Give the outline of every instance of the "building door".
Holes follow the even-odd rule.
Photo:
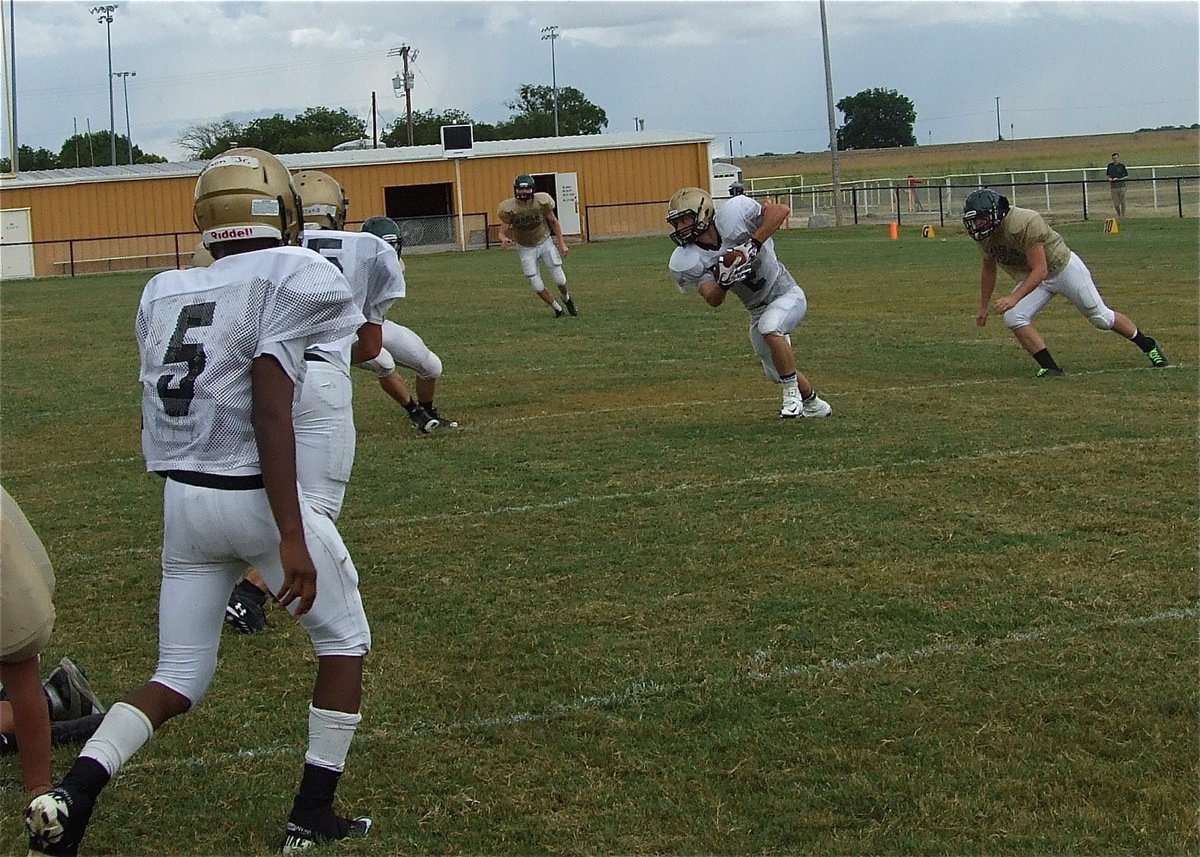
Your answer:
[[[560,221],[564,235],[577,235],[581,233],[577,173],[555,173],[555,180],[558,193],[556,197],[557,205],[557,215]]]
[[[547,193],[556,200],[556,215],[561,223],[563,235],[579,235],[581,231],[576,173],[549,173],[533,175],[535,191]]]
[[[0,279],[30,278],[34,276],[33,249],[32,244],[26,243],[31,241],[31,209],[26,208],[0,211],[0,247],[4,248],[0,254]],[[24,246],[6,246],[15,244]]]
[[[404,246],[440,245],[454,242],[452,183],[435,183],[418,185],[390,186],[384,188],[385,215],[396,221],[401,231]]]

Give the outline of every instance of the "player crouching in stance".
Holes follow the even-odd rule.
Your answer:
[[[395,365],[406,367],[416,372],[416,400],[411,394],[404,379],[396,369],[377,372],[381,388],[407,411],[415,428],[424,434],[432,434],[440,428],[458,428],[458,422],[441,415],[434,403],[437,384],[443,370],[442,361],[413,330],[389,320],[384,320],[382,327],[382,346],[391,356]],[[378,236],[394,250],[402,271],[405,265],[401,256],[403,243],[398,223],[386,216],[373,216],[362,224],[361,230]]]
[[[751,313],[750,340],[768,378],[784,387],[780,418],[825,417],[832,413],[832,407],[818,396],[808,379],[797,371],[790,335],[807,314],[806,295],[776,256],[772,236],[791,214],[787,205],[769,203],[762,206],[750,196],[733,195],[717,213],[710,194],[700,188],[687,187],[676,192],[669,203],[667,219],[673,229],[671,237],[677,246],[668,265],[680,292],[697,291],[711,307],[720,307],[731,290]]]
[[[299,199],[286,168],[271,154],[244,147],[225,152],[206,165],[195,186],[194,218],[215,260],[211,266],[163,272],[146,283],[134,325],[141,358],[143,449],[148,468],[165,478],[158,665],[152,678],[113,705],[58,787],[30,802],[25,814],[32,853],[76,855],[98,796],[106,784],[167,720],[187,712],[203,698],[215,671],[224,613],[230,590],[250,564],[259,568],[281,604],[292,612],[311,638],[318,664],[308,723],[308,744],[301,781],[284,831],[283,853],[368,832],[369,818],[346,819],[334,813],[334,795],[360,715],[362,661],[370,646],[370,632],[358,590],[358,575],[333,521],[302,501],[298,493],[292,407],[294,388],[305,380],[305,347],[352,335],[365,319],[344,276],[316,253],[297,246],[302,224]]]
[[[1114,331],[1135,344],[1145,353],[1153,367],[1168,367],[1169,360],[1154,338],[1142,334],[1128,317],[1106,306],[1086,265],[1036,211],[1011,206],[1006,198],[991,189],[983,188],[972,192],[966,199],[962,219],[968,233],[977,244],[982,255],[980,303],[975,323],[981,327],[986,325],[989,313],[989,303],[996,284],[998,266],[1003,268],[1018,284],[1011,293],[996,300],[993,305],[1017,340],[1039,365],[1035,378],[1061,377],[1063,372],[1051,355],[1042,336],[1032,324],[1033,319],[1056,294],[1063,294],[1097,329]]]

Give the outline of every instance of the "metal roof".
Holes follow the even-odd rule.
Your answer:
[[[639,131],[608,134],[474,142],[472,158],[551,154],[602,149],[627,148],[695,143],[713,143],[715,138],[707,134],[661,131]],[[179,162],[38,170],[0,176],[0,191],[11,188],[197,176],[208,161],[196,160]],[[411,163],[443,160],[443,150],[440,144],[421,146],[288,154],[277,156],[290,170],[375,164]]]

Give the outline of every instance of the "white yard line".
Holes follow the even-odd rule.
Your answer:
[[[1117,447],[1142,447],[1163,444],[1174,446],[1180,443],[1179,437],[1149,437],[1084,441],[1066,444],[966,453],[938,458],[919,458],[834,468],[819,468],[753,475],[737,479],[683,482],[673,485],[660,485],[644,490],[567,497],[540,503],[389,518],[372,518],[372,526],[385,527],[467,520],[478,523],[496,517],[547,512],[584,504],[654,498],[678,493],[728,489],[732,487],[758,484],[767,485],[780,482],[797,483],[810,478],[834,477],[904,468],[937,467],[961,463],[1024,457],[1084,450],[1096,450]],[[74,553],[60,551],[55,558],[64,568],[76,564],[90,564],[102,559],[118,556],[158,555],[159,545],[143,548],[127,548],[99,553]]]
[[[1074,451],[1161,444],[1179,445],[1180,438],[1160,436],[1135,438],[1086,441],[1063,444],[1002,450],[978,451],[937,458],[918,458],[834,468],[819,468],[754,475],[736,479],[685,482],[674,485],[661,485],[642,490],[570,497],[534,504],[525,504],[481,510],[469,510],[373,520],[374,525],[391,526],[458,520],[482,520],[496,516],[546,512],[582,504],[648,498],[678,493],[711,490],[724,490],[737,486],[783,482],[798,483],[810,478],[829,477],[913,467],[935,467],[958,463],[1023,457]]]
[[[850,659],[828,658],[812,664],[778,667],[766,672],[755,670],[733,672],[729,675],[665,682],[641,678],[633,680],[606,694],[580,696],[549,707],[449,722],[415,723],[396,729],[369,726],[356,737],[356,745],[360,746],[456,732],[484,730],[560,720],[581,712],[616,709],[645,700],[697,689],[748,682],[759,683],[785,682],[797,677],[816,677],[846,674],[927,660],[941,656],[968,656],[1009,646],[1016,646],[1062,636],[1084,636],[1119,628],[1135,628],[1179,621],[1196,621],[1200,616],[1200,607],[1169,609],[1153,615],[1126,617],[1075,625],[1053,625],[1024,629],[979,642],[972,640],[948,640],[908,650],[878,652],[873,655]],[[160,771],[199,766],[221,766],[252,758],[303,755],[303,745],[285,746],[274,744],[206,757],[179,757],[131,763],[124,770]]]

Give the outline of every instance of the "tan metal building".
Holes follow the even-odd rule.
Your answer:
[[[644,131],[614,134],[474,143],[469,157],[448,157],[441,145],[281,155],[287,168],[325,170],[343,185],[350,200],[349,219],[353,225],[380,213],[397,219],[405,230],[406,249],[447,249],[488,246],[495,241],[497,205],[511,195],[515,175],[532,174],[539,189],[554,195],[565,234],[589,239],[665,231],[662,204],[681,185],[710,186],[711,135]],[[188,260],[199,238],[191,218],[193,187],[205,161],[39,171],[0,177],[0,208],[4,213],[0,238],[0,278],[174,267]]]

